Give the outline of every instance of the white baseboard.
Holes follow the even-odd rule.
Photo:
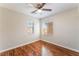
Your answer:
[[[39,40],[35,40],[31,42],[18,45],[14,47],[9,48],[4,50],[1,50],[0,53],[13,49],[26,45],[27,45],[40,40],[39,38]]]
[[[41,39],[37,40],[35,40],[31,42],[18,45],[14,47],[9,48],[4,50],[1,50],[0,53],[13,49],[18,48],[18,47],[26,45],[37,41],[41,40]],[[42,41],[44,41],[48,42],[52,44],[54,44],[61,47],[71,50],[77,52],[79,52],[79,50],[78,50],[71,48],[67,47],[54,43],[51,42],[46,40],[42,40]]]
[[[79,52],[79,50],[68,47],[58,44],[57,44],[53,42],[53,43],[49,41],[45,40],[42,40],[48,42],[52,44],[54,44],[61,47],[71,50],[77,52]]]

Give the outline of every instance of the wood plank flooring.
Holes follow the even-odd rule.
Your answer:
[[[50,52],[53,56],[79,56],[79,52],[76,52],[62,47],[58,46],[54,44],[52,44],[48,42],[42,41],[44,43],[42,43],[44,47],[46,47]]]
[[[2,52],[4,53],[0,53],[0,56],[41,56],[41,47],[43,47],[39,44],[41,44],[40,40],[38,41],[37,41],[33,43],[19,47],[8,51]]]
[[[44,47],[48,49],[52,55],[53,56],[79,56],[79,52],[77,52],[64,48],[50,43],[40,40],[38,41],[37,41],[33,43],[19,47],[8,51],[6,51],[2,53],[0,53],[0,56],[42,56],[41,51],[42,53],[42,49],[40,48]]]

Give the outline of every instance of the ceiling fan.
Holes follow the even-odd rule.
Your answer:
[[[52,11],[52,9],[47,9],[43,8],[46,3],[32,3],[31,5],[35,8],[37,9],[33,11],[30,13],[34,13],[38,11],[40,12],[43,11]]]

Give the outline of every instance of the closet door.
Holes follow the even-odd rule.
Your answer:
[[[47,25],[47,35],[49,35],[53,34],[53,23],[51,22],[50,21]]]

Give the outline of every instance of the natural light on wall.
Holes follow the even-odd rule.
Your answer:
[[[34,32],[36,36],[40,36],[40,25],[39,20],[35,20],[34,23]]]

